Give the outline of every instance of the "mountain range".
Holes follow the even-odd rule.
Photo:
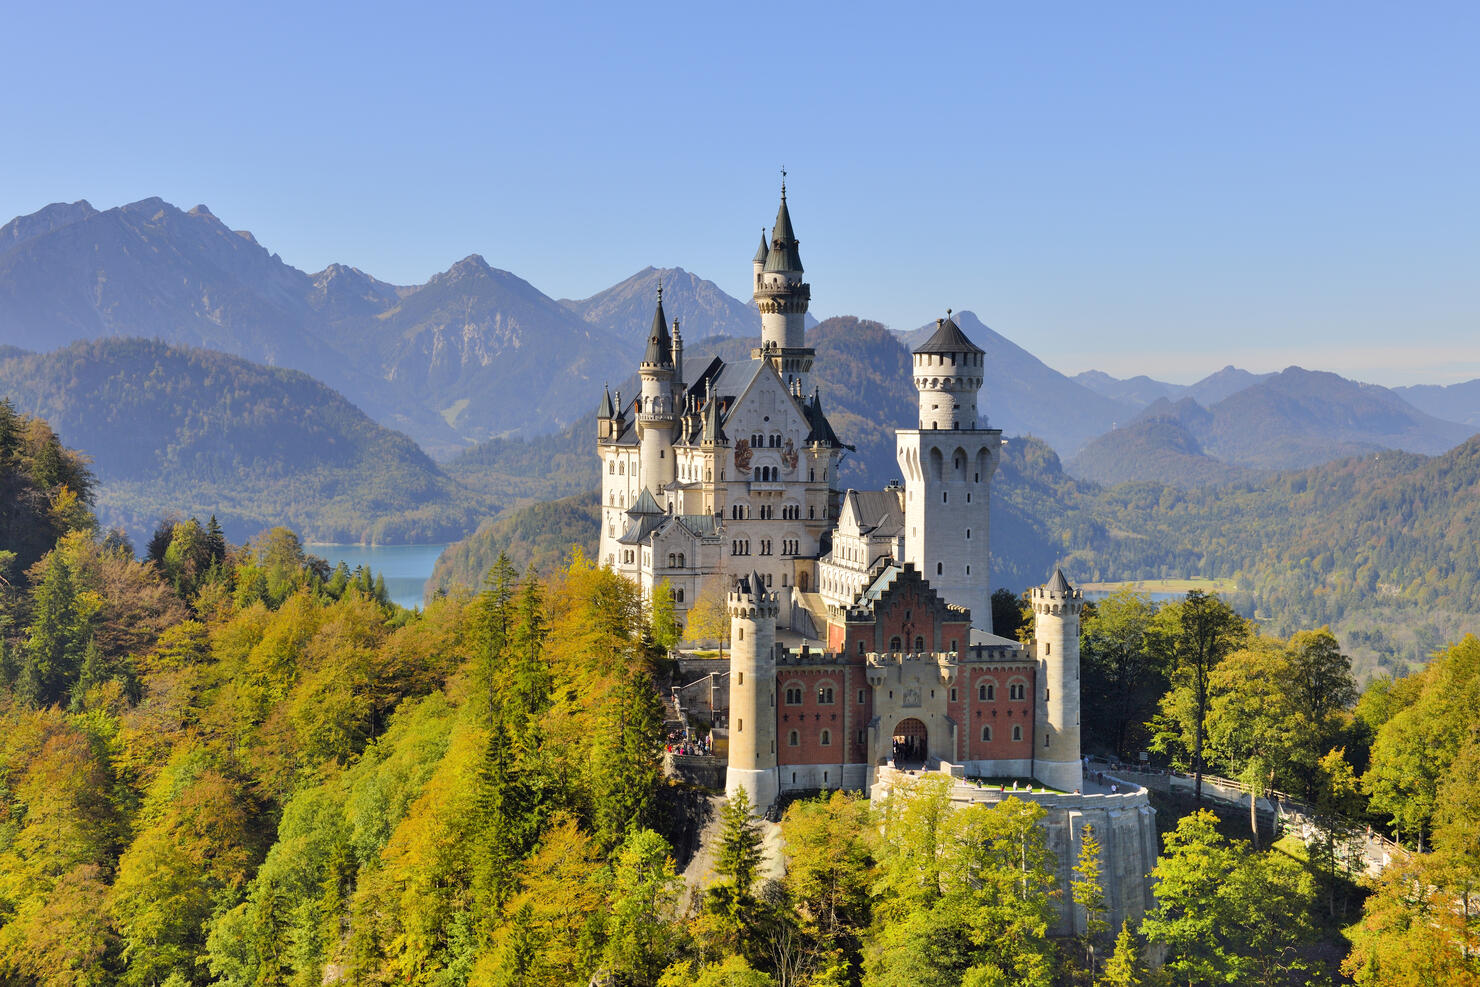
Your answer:
[[[140,545],[161,517],[216,516],[230,538],[240,542],[268,527],[286,523],[308,540],[332,542],[436,542],[458,537],[502,506],[500,500],[475,495],[447,475],[408,437],[378,424],[333,390],[302,372],[264,366],[211,350],[172,346],[156,340],[111,338],[73,343],[44,354],[31,354],[12,348],[0,352],[0,392],[22,413],[47,419],[68,444],[89,456],[97,479],[96,512],[104,527],[121,527]]]

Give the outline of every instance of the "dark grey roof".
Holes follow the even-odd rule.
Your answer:
[[[696,536],[702,538],[717,537],[720,530],[718,520],[712,515],[706,514],[698,515],[679,515],[678,520]]]
[[[817,443],[832,448],[846,448],[852,450],[853,446],[843,444],[838,438],[827,419],[822,409],[819,391],[815,390],[812,397],[805,405],[803,409],[810,427],[809,433],[805,441],[809,444]]]
[[[803,269],[799,254],[799,244],[793,231],[784,190],[781,201],[764,270],[769,273],[801,273]]]
[[[634,518],[628,525],[625,531],[617,540],[619,544],[630,545],[645,543],[653,533],[665,525],[671,519],[665,514],[654,515],[646,514]]]
[[[859,524],[860,532],[864,534],[878,533],[887,536],[897,534],[904,526],[904,518],[897,495],[889,491],[861,491],[850,489],[844,495],[845,502],[850,505]]]
[[[1055,594],[1067,594],[1071,592],[1072,588],[1065,577],[1061,569],[1056,569],[1054,575],[1046,587],[1049,592]]]
[[[615,417],[615,409],[611,393],[608,386],[604,386],[604,392],[602,401],[598,411],[598,417],[608,419]]]
[[[649,489],[644,487],[635,502],[626,512],[628,516],[633,517],[648,515],[663,515],[667,513],[656,501]]]
[[[724,442],[728,441],[720,422],[719,407],[721,398],[717,395],[711,392],[704,406],[702,428],[700,436],[702,441],[719,442]]]
[[[763,228],[760,239],[760,245],[756,254],[753,262],[764,265],[767,259],[769,250],[768,244],[766,240],[764,229]]]
[[[669,333],[663,308],[660,288],[652,326],[642,364],[672,367],[672,342]]]
[[[912,352],[916,353],[983,353],[984,351],[970,340],[950,317],[938,321],[938,327],[935,333],[923,344]]]

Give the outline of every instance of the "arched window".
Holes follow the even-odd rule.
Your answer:
[[[918,652],[922,652],[925,648],[925,644],[923,636],[917,636],[915,639],[915,650]]]
[[[858,654],[865,654],[865,642],[862,640],[858,640]]]
[[[618,463],[618,475],[625,475],[625,463]]]
[[[829,729],[822,729],[820,736],[820,746],[826,747],[831,745],[831,737]]]
[[[818,687],[817,694],[817,702],[821,705],[832,705],[834,702],[834,687],[830,684],[823,684]]]
[[[1022,725],[1013,725],[1012,740],[1015,741],[1020,741],[1023,739],[1022,732]]]
[[[984,742],[990,742],[992,739],[992,729],[990,725],[983,725],[981,732],[981,740]]]
[[[795,730],[791,730],[788,735],[788,745],[792,747],[799,746],[799,731]]]
[[[937,564],[937,575],[943,575],[943,563],[939,562]]]
[[[676,602],[680,603],[684,603],[684,590],[680,588],[676,590]]]
[[[897,636],[893,636],[890,641],[890,651],[895,652],[900,651],[902,647],[901,638]]]
[[[785,689],[785,703],[790,706],[801,705],[803,701],[803,690],[800,684],[788,684]]]
[[[683,553],[679,553],[677,557],[677,566],[681,568],[685,567],[685,557]]]
[[[1025,683],[1019,682],[1014,682],[1010,684],[1010,700],[1022,700],[1025,696]]]

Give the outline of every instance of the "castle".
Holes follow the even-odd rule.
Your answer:
[[[1142,916],[1151,901],[1148,874],[1158,855],[1153,812],[1146,789],[1084,774],[1080,748],[1079,625],[1084,600],[1059,571],[1032,592],[1033,638],[1028,644],[993,634],[988,563],[990,486],[1003,441],[978,410],[985,356],[947,315],[912,357],[918,400],[917,428],[897,430],[897,458],[904,480],[881,491],[839,490],[837,470],[847,449],[828,421],[820,394],[809,380],[816,352],[805,346],[804,321],[810,298],[783,185],[776,222],[753,258],[753,297],[762,315],[762,338],[746,362],[714,360],[686,382],[681,327],[664,316],[661,292],[639,371],[640,393],[628,403],[605,392],[596,423],[603,481],[599,558],[653,593],[666,582],[680,616],[687,613],[707,585],[724,584],[730,625],[726,795],[744,789],[758,813],[771,808],[784,793],[837,788],[867,791],[877,800],[922,771],[947,774],[954,804],[991,803],[1016,794],[983,779],[1032,779],[1049,789],[1021,793],[1046,809],[1042,825],[1067,888],[1088,826],[1099,835],[1110,926]],[[1084,910],[1060,898],[1055,933],[1084,932]]]
[[[652,592],[666,580],[680,615],[688,611],[707,580],[724,579],[732,622],[728,790],[743,786],[762,809],[787,790],[870,787],[879,765],[953,763],[973,777],[1031,777],[1067,793],[1081,787],[1078,702],[1078,621],[1082,600],[1060,573],[1034,593],[1035,641],[1030,645],[992,634],[988,562],[990,486],[1003,441],[978,410],[985,355],[948,316],[913,354],[913,377],[919,396],[917,427],[897,431],[897,458],[905,480],[880,491],[839,490],[837,468],[847,448],[828,422],[820,392],[809,382],[816,352],[804,344],[804,320],[811,298],[783,184],[777,218],[753,258],[753,295],[763,323],[760,343],[742,363],[714,359],[691,381],[685,380],[681,326],[666,319],[660,294],[640,368],[640,393],[628,403],[605,392],[598,416],[598,450],[604,464],[599,558]]]

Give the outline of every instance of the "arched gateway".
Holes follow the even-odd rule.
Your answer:
[[[897,766],[923,764],[928,755],[928,735],[926,726],[921,720],[912,717],[900,721],[894,729],[892,737],[892,758]]]

